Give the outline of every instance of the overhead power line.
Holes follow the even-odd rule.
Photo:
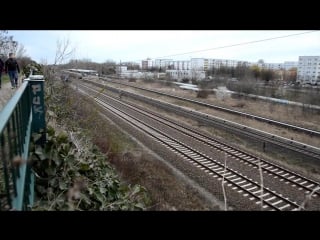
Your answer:
[[[183,55],[187,54],[196,53],[202,52],[209,51],[226,48],[233,47],[237,46],[244,45],[252,44],[260,42],[268,41],[277,39],[290,37],[300,35],[307,34],[319,31],[320,30],[311,30],[313,31],[308,31],[306,32],[293,34],[282,36],[269,38],[258,40],[253,41],[245,42],[229,45],[217,47],[206,49],[191,51],[187,52],[168,55],[160,57],[152,58],[153,59],[157,59],[170,57]]]

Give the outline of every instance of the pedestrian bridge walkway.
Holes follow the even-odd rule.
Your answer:
[[[19,88],[13,89],[11,87],[11,83],[9,82],[5,82],[7,83],[2,83],[2,85],[0,91],[0,112],[7,103],[13,96],[15,93]]]

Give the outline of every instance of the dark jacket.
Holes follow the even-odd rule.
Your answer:
[[[2,59],[0,59],[0,73],[3,71],[4,67],[4,61],[3,63]]]
[[[16,60],[17,59],[10,58],[6,60],[5,65],[5,72],[12,71],[18,71],[18,73],[20,73],[20,69],[18,64]]]

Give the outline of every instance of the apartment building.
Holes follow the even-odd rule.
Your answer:
[[[299,56],[298,68],[297,73],[297,82],[302,84],[306,84],[306,83],[314,85],[319,85],[320,83],[320,56]]]
[[[285,70],[289,70],[293,68],[298,68],[298,60],[297,62],[295,61],[285,61],[283,65],[283,67]]]
[[[145,59],[147,60],[142,60],[141,63],[141,69],[143,70],[147,70],[153,67],[153,61],[149,58]]]

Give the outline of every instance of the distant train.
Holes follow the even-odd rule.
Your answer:
[[[191,84],[182,83],[178,82],[173,83],[179,85],[179,88],[188,90],[199,91],[199,87],[198,89],[197,85]]]
[[[97,76],[99,75],[97,71],[95,70],[79,69],[66,69],[71,72],[78,73],[82,74],[82,76],[89,76],[87,75],[93,76]]]
[[[66,82],[70,81],[70,78],[81,79],[86,76],[98,76],[98,72],[94,70],[78,69],[64,69],[66,70],[62,70],[62,73],[60,77],[62,81],[66,81]]]

